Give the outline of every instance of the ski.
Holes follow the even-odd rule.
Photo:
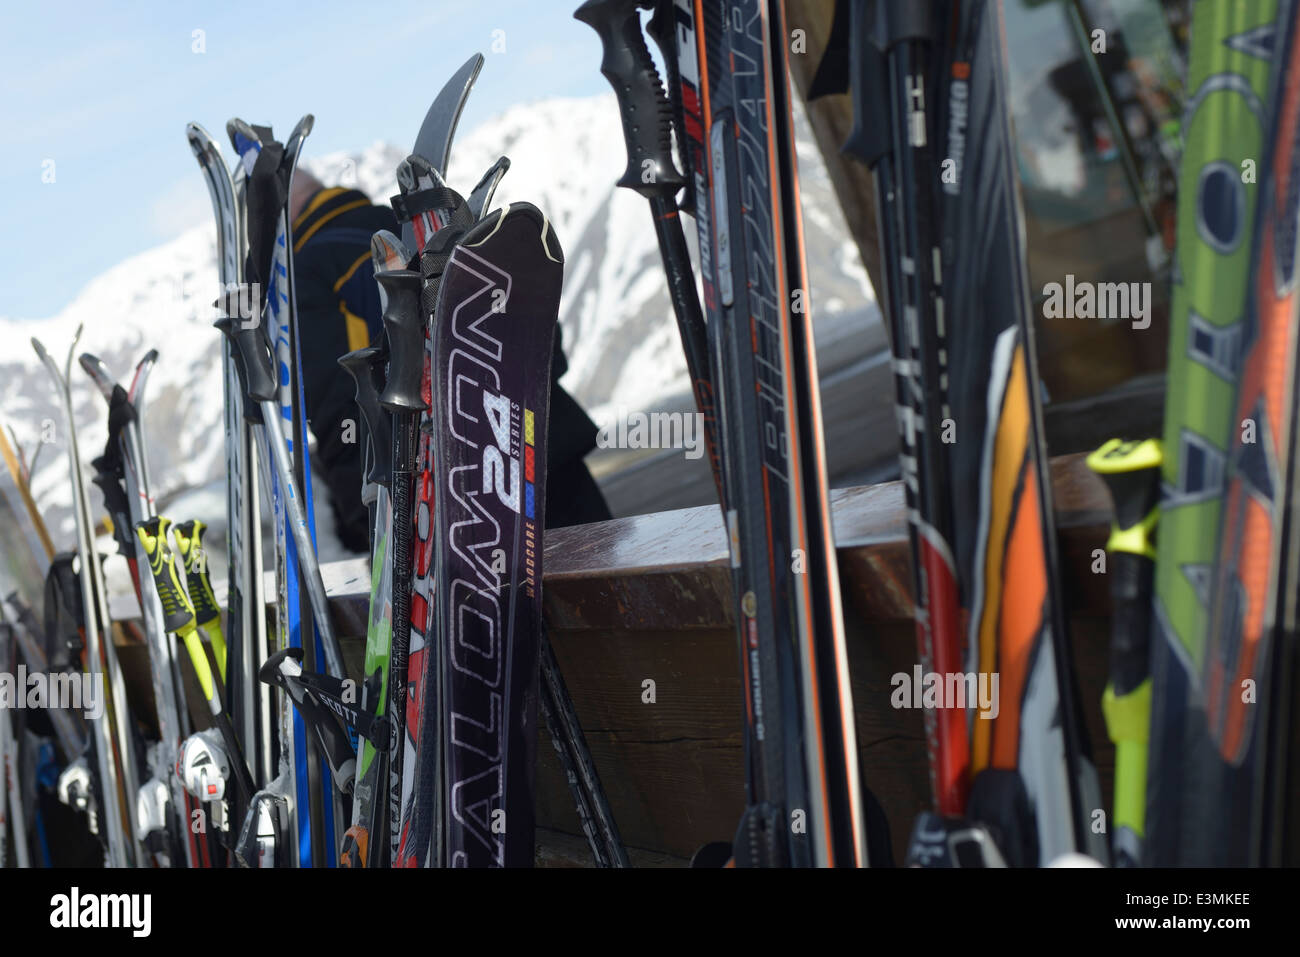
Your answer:
[[[402,225],[401,250],[418,255],[420,261],[401,263],[402,268],[420,269],[421,283],[426,285],[417,304],[422,341],[418,346],[422,361],[418,385],[411,382],[410,350],[415,346],[409,331],[399,348],[409,357],[397,360],[398,380],[394,380],[394,344],[390,338],[387,390],[393,395],[390,413],[396,407],[425,409],[416,420],[414,477],[406,507],[397,496],[405,493],[405,483],[397,481],[397,461],[394,456],[393,611],[387,710],[390,720],[389,858],[395,867],[407,856],[402,848],[409,834],[414,801],[415,763],[420,747],[424,710],[419,699],[426,671],[424,657],[432,636],[432,538],[433,482],[429,430],[430,324],[433,312],[433,292],[426,286],[442,268],[453,237],[443,236],[436,250],[427,249],[461,200],[445,187],[444,177],[457,124],[484,60],[481,54],[474,54],[457,70],[434,99],[417,134],[415,153],[398,167],[400,195],[392,199],[394,210]],[[397,418],[393,419],[394,455],[401,437]],[[401,258],[391,242],[383,254],[386,259]],[[467,226],[472,218],[466,206],[459,225]],[[392,326],[395,334],[410,326]],[[409,301],[399,307],[409,311]]]
[[[1227,453],[1217,553],[1210,593],[1210,612],[1199,680],[1203,713],[1190,709],[1192,777],[1204,787],[1188,797],[1191,808],[1186,826],[1203,830],[1204,839],[1184,854],[1212,866],[1275,864],[1282,845],[1272,838],[1285,807],[1276,790],[1287,771],[1275,747],[1288,722],[1270,723],[1289,712],[1291,692],[1273,662],[1286,660],[1277,644],[1295,642],[1299,552],[1293,490],[1297,477],[1297,351],[1300,347],[1300,296],[1296,291],[1297,231],[1300,226],[1300,48],[1293,0],[1279,0],[1260,174],[1250,276],[1235,378],[1235,416]]]
[[[947,401],[945,305],[939,285],[937,206],[932,184],[936,161],[932,137],[920,134],[932,127],[938,91],[930,87],[933,31],[924,7],[915,5],[916,22],[905,24],[893,19],[888,52],[873,40],[869,6],[854,3],[850,8],[850,76],[854,105],[854,124],[844,150],[865,162],[874,172],[878,232],[885,275],[883,295],[891,342],[901,469],[909,522],[918,652],[925,673],[950,674],[961,670],[963,642],[959,621],[960,603],[953,549],[953,516],[949,492],[948,457],[941,440],[942,423],[951,416]],[[965,715],[957,708],[926,708],[924,715],[931,790],[936,813],[957,818],[963,814],[970,784],[970,752]]]
[[[1278,48],[1279,0],[1210,1],[1196,5],[1192,30],[1179,187],[1163,447],[1164,451],[1151,652],[1152,696],[1143,863],[1156,866],[1208,864],[1223,852],[1220,843],[1208,837],[1197,805],[1207,813],[1218,798],[1196,754],[1213,752],[1205,722],[1201,677],[1208,660],[1208,631],[1232,435],[1241,427],[1236,412],[1238,357],[1245,346],[1244,318],[1252,280],[1252,245],[1262,192],[1242,182],[1242,162],[1265,157],[1272,60]]]
[[[12,866],[24,868],[30,867],[30,854],[28,844],[28,833],[18,772],[21,760],[18,750],[19,740],[17,722],[9,708],[0,708],[0,868]],[[13,674],[16,657],[14,628],[6,622],[0,621],[0,673]]]
[[[226,703],[240,743],[252,760],[258,779],[270,779],[270,755],[263,739],[269,732],[268,691],[251,680],[267,648],[261,556],[260,490],[253,433],[244,415],[244,402],[235,368],[232,343],[221,339],[227,484],[226,523],[228,621],[226,626],[231,675],[221,672],[227,696]],[[244,252],[243,204],[218,145],[204,128],[192,122],[186,126],[187,140],[198,162],[210,195],[217,227],[218,279],[223,292],[237,288],[242,280]]]
[[[531,866],[534,852],[533,788],[541,599],[546,424],[550,383],[549,368],[563,272],[563,255],[546,216],[529,204],[513,204],[470,227],[451,251],[434,302],[432,379],[434,498],[434,644],[426,653],[423,730],[416,768],[416,800],[404,862],[433,866]]]
[[[104,714],[93,723],[100,820],[106,834],[107,862],[114,867],[131,867],[141,855],[130,823],[136,817],[130,813],[139,792],[133,744],[128,725],[126,693],[113,639],[105,592],[81,466],[69,380],[71,361],[81,334],[80,326],[74,335],[66,363],[62,370],[40,341],[32,337],[31,344],[53,380],[63,418],[77,532],[77,546],[87,669],[94,680],[100,681],[105,697]]]
[[[331,674],[342,676],[342,662],[315,553],[305,461],[307,441],[298,367],[292,287],[292,255],[285,209],[294,166],[313,121],[309,115],[299,122],[283,147],[272,139],[271,131],[234,120],[227,124],[247,181],[249,249],[240,295],[251,315],[245,320],[235,297],[226,297],[227,318],[217,323],[238,348],[237,368],[247,407],[255,407],[260,414],[261,454],[277,532],[277,647],[305,647],[307,667],[312,667],[317,643]],[[260,795],[252,813],[266,814],[266,800],[288,810],[290,827],[299,838],[291,859],[300,866],[328,866],[337,848],[332,833],[338,795],[325,784],[326,770],[315,755],[316,744],[286,695],[280,695],[280,771]],[[243,833],[252,836],[252,820],[246,818]],[[289,802],[285,787],[292,786],[297,800]]]
[[[129,530],[153,515],[153,500],[150,488],[141,419],[145,385],[159,353],[152,350],[138,362],[129,391],[119,386],[100,359],[87,352],[80,355],[80,364],[108,403],[108,440],[104,455],[93,462],[98,472],[95,481],[103,493],[122,553],[126,557],[141,610],[151,666],[150,673],[159,727],[158,756],[154,764],[171,802],[162,808],[163,829],[148,836],[146,843],[155,854],[174,865],[183,862],[196,867],[201,855],[192,831],[181,823],[188,820],[189,805],[183,788],[174,773],[178,748],[184,735],[180,716],[183,708],[172,640],[164,627],[164,612],[150,577],[144,574],[145,554]]]
[[[602,69],[621,92],[630,165],[621,183],[648,195],[659,220],[675,215],[671,196],[682,182],[672,163],[666,126],[676,116],[699,239],[708,363],[700,362],[701,328],[693,315],[691,284],[672,280],[683,266],[671,223],[656,224],[699,407],[708,416],[711,378],[717,391],[720,495],[729,537],[745,705],[746,810],[733,847],[737,865],[863,865],[867,856],[836,563],[830,528],[816,366],[812,346],[788,77],[783,6],[760,1],[712,3],[677,0],[658,9],[651,25],[675,88],[666,101],[631,3],[585,3],[577,16],[598,30],[605,47]],[[646,113],[658,119],[659,129],[647,131]]]

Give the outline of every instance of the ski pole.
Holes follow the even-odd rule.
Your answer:
[[[167,540],[167,531],[171,521],[161,515],[136,524],[136,533],[145,552],[164,612],[164,628],[181,638],[188,652],[214,724],[220,733],[232,763],[242,802],[246,804],[253,794],[254,786],[247,764],[231,723],[222,706],[205,650],[198,637],[194,609],[189,597],[180,582],[173,554]]]
[[[172,525],[172,534],[184,568],[188,591],[194,608],[196,624],[203,634],[205,642],[210,643],[223,686],[226,681],[227,651],[221,623],[220,611],[211,584],[202,539],[207,527],[201,520],[192,520]]]
[[[1150,629],[1156,553],[1153,541],[1159,514],[1162,444],[1156,439],[1126,441],[1114,438],[1087,457],[1087,465],[1105,481],[1115,510],[1107,543],[1112,611],[1109,679],[1102,702],[1108,733],[1116,748],[1112,842],[1115,866],[1136,866],[1140,863],[1145,814],[1147,762],[1151,710]]]
[[[391,483],[391,456],[381,453],[392,448],[391,421],[379,405],[383,365],[388,357],[385,349],[368,347],[346,354],[337,361],[354,379],[358,407],[368,430],[366,485],[374,490],[370,601],[361,702],[362,709],[373,709],[377,717],[387,713],[392,618],[385,619],[385,605],[391,610],[391,583],[386,578],[392,571],[390,547],[392,526]],[[386,833],[390,752],[359,736],[357,770],[352,825],[345,834],[340,858],[341,866],[364,867],[384,867],[388,861],[389,842],[380,837]]]
[[[616,185],[636,191],[648,200],[698,411],[702,417],[713,477],[724,511],[728,497],[724,483],[706,326],[695,285],[695,279],[675,197],[687,183],[673,160],[671,143],[672,111],[641,29],[637,0],[586,0],[573,15],[596,31],[601,40],[603,52],[601,71],[613,88],[618,99],[629,163]]]
[[[236,366],[248,399],[260,407],[263,421],[259,428],[270,435],[263,445],[269,449],[275,473],[281,484],[288,515],[288,524],[299,561],[312,610],[315,616],[330,673],[338,677],[346,676],[342,655],[335,632],[320,568],[309,533],[302,499],[295,482],[286,446],[277,424],[280,420],[277,387],[267,343],[260,327],[244,328],[238,320],[227,317],[217,321],[216,326],[234,341],[240,356]]]
[[[386,387],[379,397],[380,406],[391,414],[393,435],[391,481],[392,519],[392,607],[387,712],[390,717],[390,791],[389,822],[390,860],[397,860],[400,835],[400,808],[409,650],[414,537],[413,487],[419,417],[427,407],[422,395],[425,352],[425,327],[420,308],[421,274],[412,270],[387,270],[374,276],[386,296],[383,320],[388,343],[389,366]]]
[[[541,683],[540,705],[551,734],[554,746],[570,786],[582,828],[587,835],[598,867],[630,867],[630,862],[606,795],[596,770],[571,698],[556,660],[547,630],[543,627],[540,632],[539,652]]]

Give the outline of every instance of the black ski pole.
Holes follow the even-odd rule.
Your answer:
[[[586,0],[573,15],[598,33],[604,50],[600,69],[613,88],[618,99],[629,163],[617,185],[637,192],[648,199],[698,410],[703,417],[706,442],[720,503],[725,507],[726,497],[718,437],[714,385],[710,368],[707,330],[695,284],[695,279],[675,197],[686,184],[673,159],[671,141],[672,109],[643,35],[638,12],[639,0]],[[666,59],[673,51],[663,50]]]
[[[392,441],[390,417],[380,408],[379,397],[387,354],[381,347],[366,347],[346,354],[337,361],[354,380],[356,401],[367,429],[365,486],[373,492],[372,515],[372,579],[361,705],[379,715],[387,714],[386,690],[391,649],[391,620],[384,622],[381,608],[391,600],[382,590],[387,582],[384,576],[391,573],[391,455]],[[359,735],[357,772],[352,824],[345,834],[341,856],[342,866],[377,868],[387,866],[389,849],[387,818],[389,775],[389,740],[380,748]]]
[[[571,698],[554,654],[547,630],[543,628],[540,634],[540,662],[541,692],[539,702],[561,764],[568,780],[582,827],[592,847],[598,867],[630,867],[630,862],[606,795],[596,770]]]
[[[391,491],[393,507],[392,551],[393,560],[391,637],[387,710],[390,717],[389,764],[389,826],[390,860],[397,860],[400,835],[402,762],[404,742],[413,568],[413,484],[420,414],[427,408],[422,395],[425,337],[420,307],[421,273],[412,270],[379,271],[375,277],[387,296],[383,318],[388,344],[389,367],[386,388],[379,398],[381,407],[392,414],[393,432]]]

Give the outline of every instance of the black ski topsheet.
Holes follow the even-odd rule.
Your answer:
[[[785,52],[784,18],[779,1],[733,0],[722,3],[676,1],[674,8],[678,74],[685,130],[685,154],[693,178],[711,356],[720,405],[727,511],[744,686],[747,809],[736,838],[735,861],[742,865],[865,864],[855,743],[834,552],[830,533],[815,362],[812,351]],[[807,812],[807,829],[791,827],[791,814]]]
[[[972,791],[968,815],[998,828],[1010,846],[1001,849],[1009,862],[1034,866],[1075,850],[1106,860],[1105,838],[1088,827],[1091,811],[1101,807],[1100,790],[1088,756],[1062,611],[1053,516],[1036,361],[1014,143],[1010,126],[1001,0],[949,0],[935,14],[948,45],[935,86],[942,96],[937,151],[956,160],[957,175],[939,185],[943,237],[942,284],[950,352],[948,397],[958,436],[949,447],[953,513],[967,518],[954,526],[953,545],[967,616],[967,672],[1000,676],[1000,714],[991,720],[976,715],[971,721]],[[1032,809],[1031,822],[1016,807],[1026,800]]]
[[[425,655],[424,727],[417,762],[416,804],[406,864],[422,863],[434,866],[532,866],[534,838],[533,780],[535,762],[545,486],[545,453],[551,357],[563,276],[563,253],[546,217],[531,204],[517,203],[490,215],[467,231],[445,267],[433,325],[432,405],[434,410],[435,540],[434,646]]]

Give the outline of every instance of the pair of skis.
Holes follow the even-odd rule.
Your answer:
[[[1106,860],[1105,840],[1090,826],[1101,795],[1084,734],[1062,607],[1014,152],[1009,120],[1001,3],[996,0],[966,0],[927,5],[879,0],[850,6],[850,76],[856,121],[845,150],[869,164],[875,175],[886,304],[893,354],[902,467],[912,536],[918,649],[924,671],[948,688],[951,676],[999,676],[1001,709],[995,720],[976,713],[975,702],[944,702],[926,711],[925,724],[935,811],[917,821],[908,862],[931,866],[1044,865],[1070,853]]]
[[[148,859],[148,855],[131,824],[140,791],[134,741],[130,727],[125,687],[114,643],[102,566],[95,548],[94,526],[84,481],[69,382],[72,358],[82,330],[78,328],[62,369],[37,338],[31,343],[53,380],[62,415],[72,488],[82,606],[87,672],[103,689],[105,704],[102,715],[92,723],[96,817],[105,839],[107,865],[128,868]]]
[[[402,193],[393,204],[404,224],[402,239],[381,230],[372,241],[372,259],[384,309],[385,344],[353,352],[339,360],[356,382],[357,400],[369,433],[365,497],[373,513],[371,608],[362,691],[364,708],[385,721],[391,737],[388,750],[360,741],[353,825],[344,844],[352,866],[514,866],[531,864],[534,850],[533,772],[540,671],[540,701],[598,865],[626,866],[627,857],[542,626],[540,605],[549,365],[563,258],[546,218],[526,203],[485,214],[509,161],[502,157],[465,198],[446,186],[445,174],[456,123],[483,60],[476,54],[457,71],[429,109],[412,154],[397,171]]]
[[[294,289],[288,201],[294,168],[314,120],[306,115],[282,145],[274,140],[269,129],[234,120],[227,126],[245,178],[247,259],[237,294],[224,297],[226,316],[218,324],[234,346],[232,358],[242,393],[243,416],[252,426],[263,485],[268,489],[276,532],[276,651],[258,670],[260,679],[279,688],[279,758],[275,776],[258,793],[242,827],[239,843],[246,860],[266,858],[265,823],[280,820],[278,862],[307,866],[332,866],[338,849],[334,826],[348,814],[345,804],[353,778],[350,742],[329,708],[327,689],[310,687],[303,674],[314,675],[318,657],[336,684],[346,678],[315,550],[306,420]],[[296,834],[296,848],[282,840]]]
[[[52,668],[41,640],[43,633],[32,606],[41,601],[55,548],[30,491],[30,468],[39,454],[39,449],[29,462],[15,438],[12,442],[6,430],[0,429],[0,549],[10,560],[0,572],[0,631],[13,638],[12,662],[23,662],[29,674],[52,674]],[[51,707],[47,712],[64,768],[55,787],[65,804],[86,814],[89,831],[100,838],[98,805],[93,797],[87,748],[90,743],[81,716],[70,710]],[[17,767],[13,762],[22,757],[22,742],[14,732],[2,749],[9,761],[11,791],[7,799],[15,840],[24,843],[26,818],[20,818],[22,792],[17,787]],[[40,828],[40,806],[34,808],[34,827]],[[13,855],[21,864],[24,848]],[[8,648],[0,643],[0,656]]]
[[[1300,42],[1293,0],[1198,3],[1193,19],[1179,199],[1176,272],[1171,325],[1160,522],[1156,559],[1150,669],[1150,752],[1142,861],[1151,865],[1276,865],[1298,859],[1294,801],[1297,760],[1295,645],[1299,556],[1295,517],[1298,315],[1296,237],[1300,224]],[[1243,176],[1245,161],[1257,163],[1258,177]]]
[[[588,0],[576,14],[602,37],[602,68],[619,98],[630,162],[620,183],[649,198],[694,391],[706,428],[729,539],[744,696],[746,807],[731,853],[741,866],[864,866],[867,846],[836,560],[831,530],[817,372],[810,318],[786,52],[787,29],[781,0],[639,3],[634,0]],[[701,311],[678,215],[680,208],[692,211],[698,229],[703,300]],[[671,98],[666,97],[642,33],[638,7],[654,6],[650,29],[666,62]],[[674,120],[686,175],[678,172],[671,149]]]
[[[1116,752],[1114,851],[1116,864],[1228,866],[1280,864],[1297,859],[1293,795],[1297,759],[1295,613],[1297,554],[1290,490],[1295,484],[1297,317],[1295,236],[1300,225],[1296,165],[1300,136],[1300,73],[1294,5],[1290,0],[1199,4],[1195,13],[1186,96],[1164,440],[1111,441],[1088,460],[1109,484],[1116,512],[1111,538],[1113,614],[1111,681],[1102,704]],[[1241,174],[1247,162],[1258,164],[1257,178]]]

